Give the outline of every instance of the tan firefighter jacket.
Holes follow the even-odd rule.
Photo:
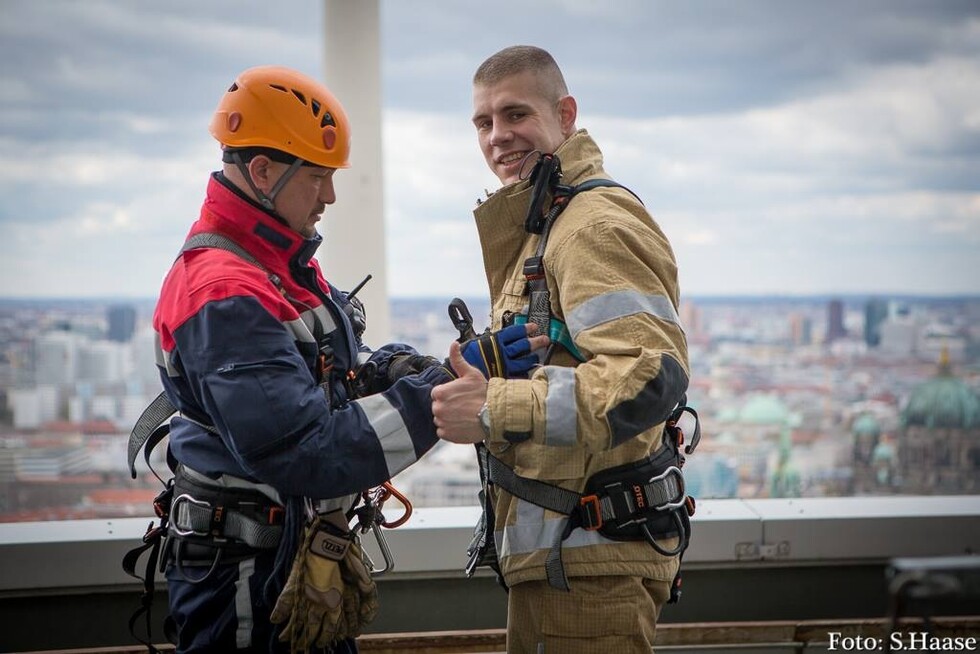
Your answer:
[[[566,322],[574,343],[587,360],[581,364],[560,346],[546,366],[537,368],[529,380],[492,378],[487,391],[491,433],[487,441],[490,452],[518,474],[582,493],[587,478],[601,470],[641,459],[660,448],[663,422],[687,389],[689,373],[686,339],[677,315],[678,295],[677,266],[668,239],[633,194],[621,188],[599,188],[578,193],[555,221],[543,257],[553,316]],[[480,204],[474,212],[482,247],[492,303],[492,329],[500,329],[506,312],[526,313],[528,305],[523,264],[534,253],[540,237],[523,229],[531,192],[527,180],[504,187]],[[507,585],[546,578],[545,559],[557,530],[563,530],[568,518],[497,490],[494,538]],[[562,557],[567,577],[625,575],[672,580],[678,565],[677,557],[661,557],[646,541],[614,542],[593,531],[575,529],[562,545]],[[602,153],[585,130],[579,130],[556,150],[564,174],[561,184],[575,185],[592,178],[608,178],[602,167]]]

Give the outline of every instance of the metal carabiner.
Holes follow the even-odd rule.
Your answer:
[[[460,335],[457,341],[463,343],[476,337],[477,335],[473,327],[473,319],[464,301],[459,298],[453,298],[449,304],[448,308],[449,316],[454,326],[458,331]]]
[[[652,508],[656,511],[673,510],[685,505],[686,499],[685,485],[683,475],[680,469],[676,466],[669,466],[662,474],[651,477],[647,483],[651,484],[667,480],[667,476],[674,475],[677,477],[679,484],[679,499],[674,501],[669,501]]]
[[[210,535],[207,530],[200,531],[194,529],[193,524],[191,524],[189,529],[182,529],[179,524],[181,514],[180,509],[181,503],[184,502],[210,510],[212,509],[212,505],[208,501],[199,500],[186,493],[184,493],[173,499],[171,506],[171,511],[170,528],[176,535],[185,537],[190,536],[197,536],[202,537]],[[188,520],[192,520],[188,514]]]
[[[392,521],[382,519],[380,525],[386,528],[393,529],[401,526],[406,523],[411,516],[413,511],[412,504],[405,495],[400,492],[389,482],[384,482],[381,487],[379,494],[376,500],[379,512],[384,502],[393,496],[402,505],[404,510],[403,514],[399,519]]]
[[[366,558],[370,568],[370,574],[373,576],[380,576],[394,569],[394,560],[389,549],[386,538],[383,533],[379,524],[376,522],[371,525],[371,529],[375,537],[385,563],[384,569],[375,569],[373,560],[365,553]]]

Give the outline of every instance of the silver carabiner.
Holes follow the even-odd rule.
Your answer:
[[[199,531],[194,529],[190,515],[187,520],[191,523],[190,529],[185,530],[180,528],[178,524],[180,517],[180,508],[181,502],[186,502],[210,510],[212,508],[209,502],[194,498],[188,494],[184,493],[173,499],[171,507],[171,512],[173,517],[170,523],[171,530],[178,536],[197,536],[201,537],[210,535],[208,530]]]
[[[370,569],[371,576],[380,576],[394,569],[394,560],[392,556],[385,537],[378,522],[374,522],[370,527],[375,537],[384,560],[385,564],[384,568],[379,570],[374,568],[374,564],[370,557],[367,557]]]
[[[669,501],[654,507],[655,511],[673,510],[679,508],[685,504],[686,500],[685,486],[683,476],[681,470],[676,466],[670,466],[661,474],[653,477],[646,483],[651,484],[667,480],[668,476],[672,474],[676,476],[679,482],[679,499],[672,502]]]

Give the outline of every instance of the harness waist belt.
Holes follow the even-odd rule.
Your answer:
[[[217,538],[236,539],[256,549],[273,549],[277,547],[282,534],[282,526],[264,523],[257,519],[248,516],[238,510],[221,507],[213,507],[210,503],[195,499],[189,495],[184,494],[174,498],[170,527],[177,536],[213,537]]]
[[[680,514],[686,514],[684,481],[680,470],[676,465],[666,465],[660,473],[648,478],[635,481],[620,472],[628,466],[599,473],[591,479],[613,473],[616,477],[586,495],[533,479],[520,476],[484,448],[480,461],[486,465],[489,481],[518,498],[569,517],[565,530],[556,530],[554,540],[545,560],[546,575],[550,586],[560,590],[568,590],[569,586],[561,558],[561,545],[575,527],[581,527],[587,530],[599,530],[604,536],[617,540],[648,540],[660,554],[671,555],[678,554],[686,547],[685,526]],[[667,551],[655,543],[654,536],[681,536],[681,542],[674,551]],[[656,521],[652,526],[660,533],[651,533],[648,523],[652,518]],[[656,516],[662,516],[668,522],[663,526],[661,518]],[[642,536],[636,537],[637,525]]]

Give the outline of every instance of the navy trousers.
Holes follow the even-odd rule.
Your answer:
[[[220,565],[204,578],[208,567],[184,566],[181,571],[171,560],[166,570],[171,617],[175,621],[178,635],[177,654],[229,653],[270,654],[289,654],[289,643],[279,643],[276,637],[281,626],[272,625],[269,618],[276,598],[265,599],[264,587],[272,572],[276,552],[268,552],[238,562]],[[326,654],[356,654],[357,646],[353,640],[347,640],[330,649],[310,651]]]

